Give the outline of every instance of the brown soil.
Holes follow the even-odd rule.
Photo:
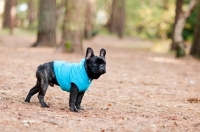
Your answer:
[[[58,86],[49,87],[46,94],[45,99],[50,108],[42,108],[38,100],[36,95],[32,97],[31,103],[24,103],[25,98],[30,89],[36,83],[35,72],[38,65],[53,60],[66,60],[72,62],[79,62],[84,56],[84,54],[80,55],[74,54],[61,54],[55,53],[53,48],[30,48],[30,46],[36,39],[31,36],[7,36],[5,35],[0,37],[0,121],[0,131],[25,132],[29,131],[62,132],[66,132],[70,131],[75,132],[90,132],[98,131],[96,132],[117,131],[121,132],[128,131],[140,132],[175,131],[179,132],[187,131],[200,131],[200,104],[199,100],[200,88],[200,62],[190,57],[179,59],[174,59],[172,55],[162,55],[150,52],[146,50],[140,50],[141,47],[146,49],[153,44],[136,38],[127,38],[124,40],[119,40],[114,37],[99,36],[90,41],[84,41],[84,49],[88,46],[92,47],[97,55],[99,52],[100,48],[104,47],[107,51],[106,60],[107,58],[107,73],[94,81],[89,89],[84,96],[82,104],[85,110],[78,113],[73,113],[69,111],[68,103],[69,93],[62,91]]]

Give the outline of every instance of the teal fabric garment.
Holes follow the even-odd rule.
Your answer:
[[[89,87],[91,83],[91,81],[88,77],[84,66],[85,59],[83,59],[78,63],[71,63],[64,61],[54,61],[54,70],[56,77],[57,80],[59,85],[60,85],[61,89],[65,91],[70,92],[71,86],[72,81],[78,87],[79,91],[79,92],[83,92],[87,90]]]

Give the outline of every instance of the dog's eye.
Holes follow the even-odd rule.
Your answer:
[[[96,62],[94,60],[93,64],[96,65]]]
[[[98,59],[97,64],[101,64],[103,62],[99,60]]]

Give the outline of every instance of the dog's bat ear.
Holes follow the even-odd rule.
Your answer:
[[[105,60],[106,51],[103,47],[100,51],[100,56],[104,58]]]
[[[85,58],[88,59],[94,56],[94,52],[93,52],[92,48],[88,47],[86,51],[86,54]]]

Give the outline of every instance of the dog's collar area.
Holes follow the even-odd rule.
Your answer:
[[[91,74],[88,69],[86,64],[86,60],[84,63],[84,66],[86,70],[86,72],[89,78],[89,82],[93,81],[92,80]]]

